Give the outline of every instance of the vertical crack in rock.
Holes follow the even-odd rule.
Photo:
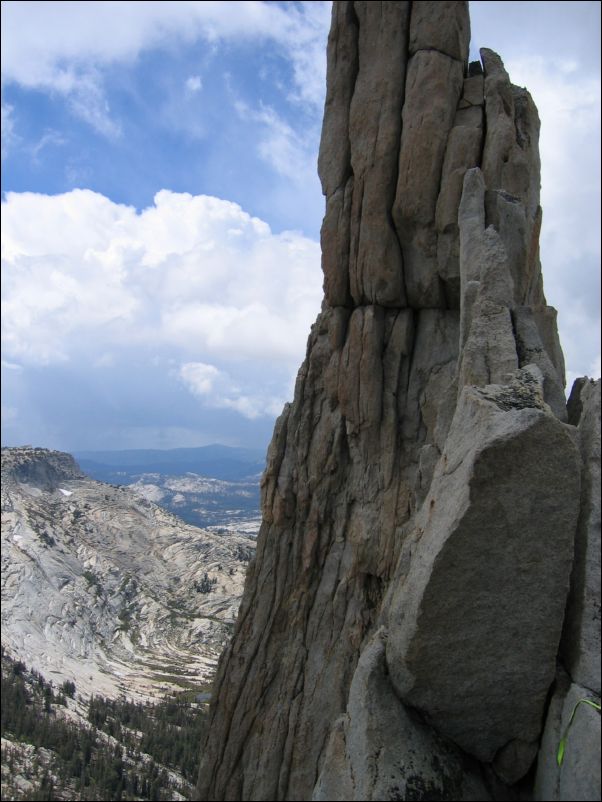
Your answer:
[[[403,282],[401,249],[397,236],[391,225],[390,214],[395,194],[395,181],[402,121],[401,116],[404,94],[404,80],[407,57],[406,48],[410,3],[374,2],[371,6],[364,3],[354,4],[359,26],[358,44],[359,66],[349,114],[349,135],[351,147],[351,163],[354,176],[351,243],[349,263],[353,303],[376,303],[387,306],[406,306]]]
[[[527,775],[535,757],[555,671],[579,519],[579,540],[562,657],[576,689],[589,681],[596,630],[582,621],[596,606],[591,567],[599,557],[599,518],[590,489],[596,476],[592,390],[582,394],[588,409],[579,427],[567,424],[563,363],[554,310],[545,304],[539,259],[539,119],[527,90],[512,86],[500,57],[482,49],[482,63],[467,64],[470,25],[466,2],[334,2],[328,48],[327,91],[318,167],[327,206],[321,233],[325,301],[310,336],[293,397],[276,423],[262,484],[263,522],[233,638],[220,661],[200,772],[199,797],[204,800],[411,799],[486,799],[514,793],[505,789]],[[550,727],[557,726],[567,694],[554,699]],[[554,777],[540,787],[562,786]]]

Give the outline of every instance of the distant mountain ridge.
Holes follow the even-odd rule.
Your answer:
[[[169,449],[147,449],[92,451],[77,451],[73,454],[83,471],[95,479],[116,484],[129,484],[143,474],[154,473],[169,475],[181,475],[188,472],[227,481],[237,481],[259,476],[265,468],[265,452],[261,450],[232,447],[215,444],[201,447]]]
[[[75,455],[83,471],[91,478],[114,485],[127,486],[139,495],[174,513],[190,524],[223,532],[227,529],[236,533],[253,536],[257,533],[261,518],[259,507],[259,481],[265,467],[265,454],[257,449],[236,448],[220,445],[212,445],[196,448],[182,448],[165,450],[151,449],[76,452]]]

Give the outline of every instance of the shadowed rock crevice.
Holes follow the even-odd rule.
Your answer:
[[[482,64],[468,64],[469,20],[465,2],[335,2],[328,46],[327,94],[318,168],[327,205],[321,234],[325,301],[311,332],[292,401],[277,421],[262,484],[263,521],[234,636],[221,659],[199,784],[200,799],[466,799],[513,798],[513,785],[531,776],[556,664],[573,561],[575,531],[589,532],[590,476],[582,466],[595,460],[592,425],[567,425],[563,365],[554,310],[545,304],[539,259],[539,119],[529,93],[512,85],[498,55],[482,49]],[[568,622],[579,621],[591,591],[583,567],[574,571]],[[579,546],[577,562],[591,564],[589,546]],[[592,641],[588,635],[580,649],[588,654]]]

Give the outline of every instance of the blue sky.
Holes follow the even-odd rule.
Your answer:
[[[321,303],[319,228],[324,206],[316,170],[324,91],[325,53],[331,3],[193,2],[2,2],[2,214],[3,266],[2,443],[26,443],[63,449],[197,446],[209,443],[265,447],[282,404],[291,398],[295,374],[304,355],[307,334]],[[514,82],[530,88],[542,117],[542,257],[548,301],[557,306],[569,377],[599,374],[600,144],[600,3],[472,2],[473,43],[500,51]]]

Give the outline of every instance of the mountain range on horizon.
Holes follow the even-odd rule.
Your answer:
[[[218,444],[206,445],[208,446],[171,449],[146,449],[91,451],[73,451],[73,455],[82,469],[94,478],[119,484],[126,484],[124,477],[152,473],[179,475],[189,472],[228,481],[236,481],[252,478],[259,478],[265,467],[265,454],[262,450],[227,446]]]
[[[249,536],[256,536],[260,522],[260,479],[265,467],[265,455],[258,450],[216,445],[202,447],[161,450],[156,449],[91,452],[75,452],[74,455],[83,471],[92,478],[118,486],[127,486],[142,497],[158,504],[193,525],[207,528],[212,531],[224,532],[228,529]]]

